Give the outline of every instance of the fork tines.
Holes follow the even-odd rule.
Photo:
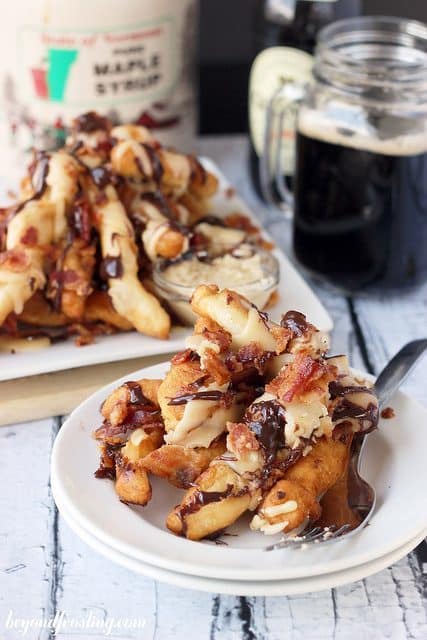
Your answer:
[[[264,551],[269,551],[287,548],[302,548],[306,545],[314,543],[321,543],[337,539],[348,531],[352,527],[348,523],[340,527],[331,526],[327,527],[314,527],[301,535],[292,536],[290,535],[284,539],[274,544],[265,547]]]

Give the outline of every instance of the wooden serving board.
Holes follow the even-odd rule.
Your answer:
[[[172,354],[161,354],[142,358],[132,359],[77,368],[23,378],[0,382],[0,426],[55,416],[68,414],[86,398],[100,388],[116,379],[141,368],[150,366],[169,359]]]

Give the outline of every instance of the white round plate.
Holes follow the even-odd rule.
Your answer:
[[[415,548],[426,536],[427,530],[425,530],[415,538],[398,549],[371,562],[360,566],[342,571],[317,576],[287,580],[256,581],[223,580],[212,578],[207,578],[166,570],[131,558],[109,547],[91,535],[75,522],[63,507],[59,506],[63,518],[74,532],[91,548],[113,562],[136,573],[177,587],[237,596],[274,596],[295,595],[329,589],[360,580],[376,573],[395,563]]]
[[[227,531],[238,535],[226,537],[227,546],[218,546],[210,542],[194,542],[173,535],[164,527],[165,516],[178,501],[183,493],[157,478],[153,478],[153,498],[146,508],[130,507],[118,501],[112,481],[96,479],[93,474],[98,465],[97,445],[91,436],[92,430],[101,424],[99,406],[109,392],[126,380],[145,377],[159,378],[164,376],[168,363],[162,364],[133,373],[99,390],[78,407],[63,425],[56,439],[52,454],[51,471],[56,497],[74,521],[107,546],[133,559],[172,571],[212,578],[231,580],[288,580],[340,571],[373,561],[403,546],[427,527],[427,503],[425,496],[427,469],[425,454],[427,447],[427,410],[403,393],[398,391],[391,403],[397,413],[394,419],[381,421],[380,428],[370,435],[363,457],[362,474],[375,488],[377,493],[377,507],[369,525],[356,536],[327,545],[310,546],[303,551],[289,549],[267,553],[262,548],[279,536],[269,537],[250,531],[244,518]]]

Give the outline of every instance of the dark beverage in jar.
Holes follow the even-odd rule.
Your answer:
[[[336,288],[351,292],[362,290],[374,292],[413,287],[427,279],[427,25],[398,18],[365,16],[336,22],[319,32],[313,71],[313,82],[305,93],[298,112],[294,198],[293,244],[296,257],[301,265]]]
[[[427,133],[400,135],[386,139],[374,138],[367,139],[351,132],[329,129],[321,122],[316,122],[316,117],[305,116],[300,119],[297,137],[297,157],[294,217],[294,249],[297,258],[305,267],[323,276],[335,286],[351,291],[371,286],[385,288],[403,287],[416,285],[427,280]]]

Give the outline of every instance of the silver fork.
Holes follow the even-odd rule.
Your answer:
[[[368,523],[375,508],[376,496],[374,488],[360,476],[361,456],[367,436],[360,436],[353,439],[349,467],[349,483],[352,489],[352,502],[351,507],[361,519],[360,524],[354,528],[346,524],[340,527],[321,527],[309,522],[302,532],[297,535],[290,534],[284,539],[277,543],[265,547],[264,551],[269,551],[287,548],[301,548],[313,544],[329,544],[345,537],[346,539],[359,533]],[[407,377],[427,348],[427,339],[420,339],[408,343],[391,359],[378,376],[375,385],[375,389],[381,410],[393,394],[401,385]]]

